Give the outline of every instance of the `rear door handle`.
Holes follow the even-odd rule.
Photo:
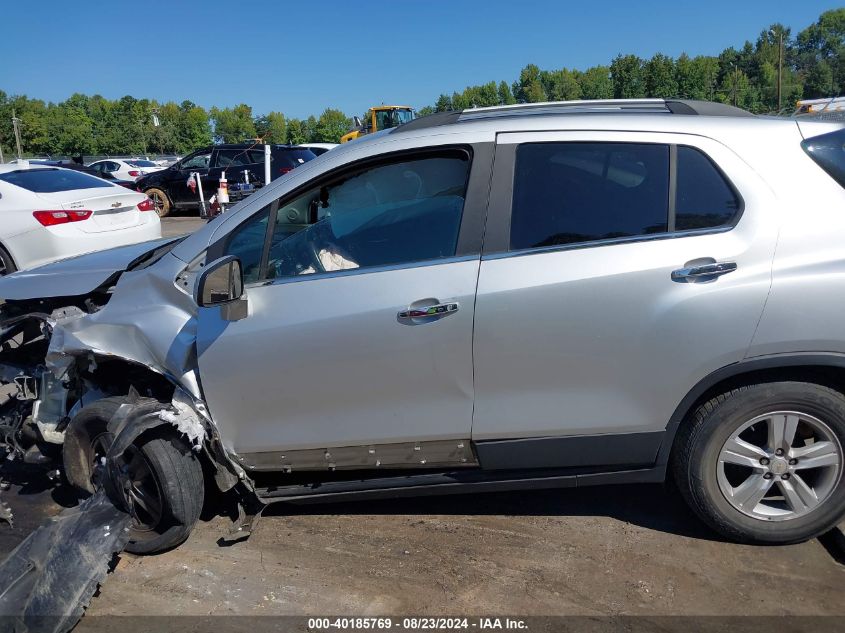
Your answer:
[[[398,313],[398,318],[425,319],[432,319],[441,317],[458,311],[460,305],[456,302],[438,304],[431,306],[427,306],[416,308],[409,308]]]
[[[738,268],[736,262],[721,262],[719,263],[711,263],[683,268],[672,271],[671,276],[672,280],[684,280],[691,279],[693,280],[705,278],[715,278],[734,271]]]

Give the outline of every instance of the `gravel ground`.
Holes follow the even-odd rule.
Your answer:
[[[634,485],[525,493],[492,494],[306,506],[272,506],[249,539],[228,547],[217,543],[230,524],[221,516],[206,516],[185,544],[167,553],[142,557],[124,554],[88,610],[88,615],[402,615],[490,614],[509,615],[845,615],[845,567],[834,558],[833,548],[817,540],[786,547],[743,546],[722,541],[693,518],[677,498],[659,486]],[[60,489],[31,484],[4,494],[16,514],[16,528],[0,530],[0,549],[4,554],[45,517],[71,502]]]

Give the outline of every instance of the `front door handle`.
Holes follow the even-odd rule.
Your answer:
[[[715,278],[734,271],[738,268],[736,262],[721,262],[719,263],[711,263],[687,267],[672,271],[671,276],[672,280],[694,280]]]
[[[409,319],[432,319],[441,317],[458,311],[460,305],[456,302],[445,303],[428,306],[424,306],[416,308],[409,308],[398,313],[398,318]]]

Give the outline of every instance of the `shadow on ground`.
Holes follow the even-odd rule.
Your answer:
[[[664,486],[652,484],[633,484],[621,486],[600,486],[577,489],[569,488],[554,490],[489,493],[408,498],[389,500],[328,503],[297,505],[286,503],[273,504],[264,511],[264,516],[297,515],[485,515],[512,516],[605,516],[646,528],[688,537],[722,542],[724,540],[698,520],[675,492]]]

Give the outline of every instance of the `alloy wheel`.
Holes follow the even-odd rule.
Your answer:
[[[769,521],[791,520],[808,514],[823,504],[836,487],[842,474],[843,454],[841,445],[830,427],[815,416],[795,411],[776,411],[758,416],[744,423],[727,439],[719,453],[717,468],[717,479],[722,494],[734,508],[751,517]]]
[[[130,510],[135,522],[132,529],[136,532],[152,532],[160,522],[163,515],[163,495],[149,462],[141,450],[131,445],[124,455],[126,460],[123,467],[123,490],[129,503]]]

